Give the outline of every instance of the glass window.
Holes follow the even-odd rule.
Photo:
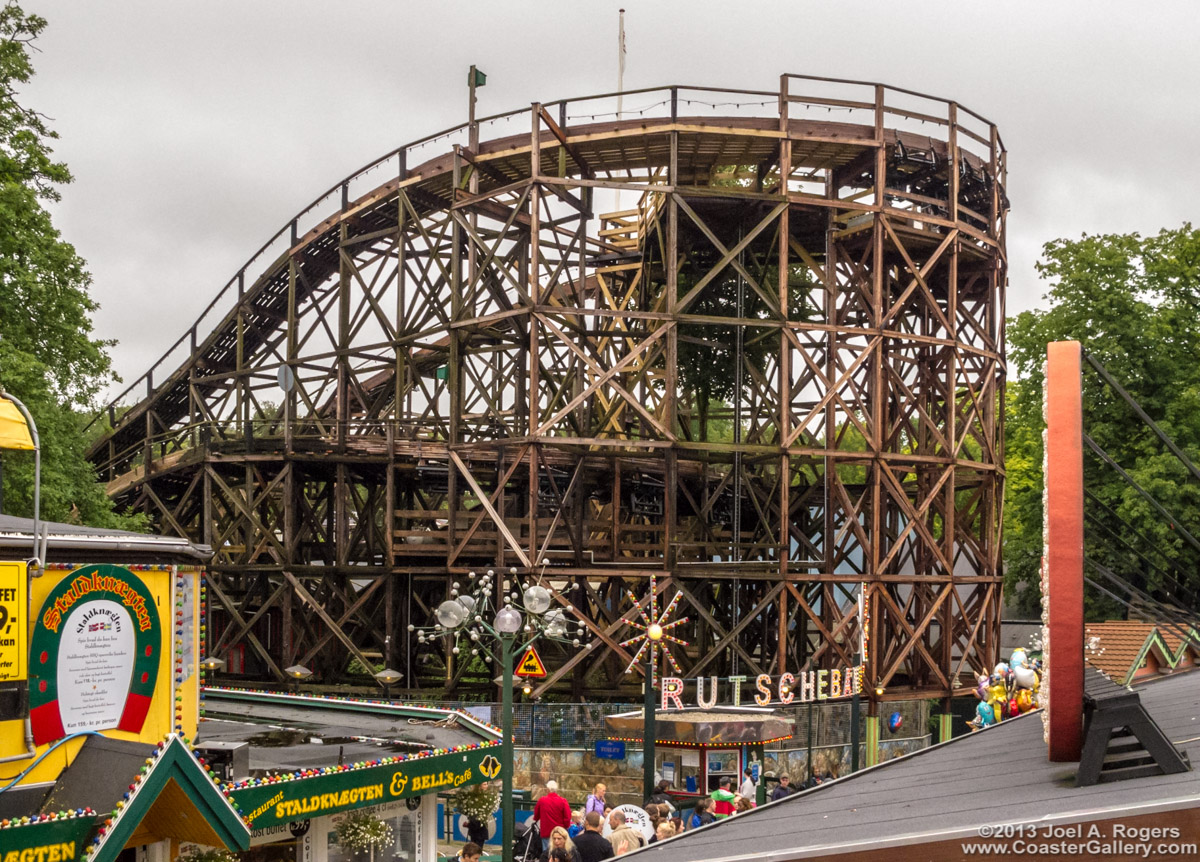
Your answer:
[[[373,855],[369,853],[355,853],[339,845],[336,829],[330,831],[327,836],[327,862],[417,862],[418,858],[417,848],[420,825],[419,810],[412,811],[403,809],[378,815],[392,827],[392,842],[390,846],[376,849]]]

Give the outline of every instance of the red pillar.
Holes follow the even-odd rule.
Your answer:
[[[1057,762],[1079,761],[1082,743],[1084,622],[1083,615],[1083,528],[1084,510],[1082,432],[1081,349],[1079,342],[1057,342],[1048,344],[1046,372],[1045,408],[1047,427],[1045,462],[1046,518],[1045,576],[1043,586],[1048,603],[1047,609],[1048,729],[1049,760]]]

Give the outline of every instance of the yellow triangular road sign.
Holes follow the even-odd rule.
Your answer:
[[[540,657],[533,646],[530,646],[518,663],[515,670],[515,674],[522,677],[545,678],[547,674],[545,667]]]

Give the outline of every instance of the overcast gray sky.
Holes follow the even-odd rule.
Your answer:
[[[1194,2],[1117,3],[1099,2],[732,2],[620,0],[537,2],[328,2],[265,0],[167,2],[24,0],[22,7],[50,19],[23,102],[49,115],[61,136],[55,150],[77,177],[56,209],[57,225],[91,265],[99,335],[120,340],[113,352],[118,373],[133,381],[177,338],[246,259],[300,208],[355,169],[401,144],[465,120],[465,69],[474,62],[489,75],[479,101],[482,114],[615,89],[617,9],[626,9],[627,88],[680,84],[775,90],[781,72],[874,80],[957,100],[996,123],[1009,151],[1010,313],[1038,305],[1045,290],[1033,270],[1041,245],[1050,239],[1102,232],[1150,232],[1194,218],[1200,175],[1198,8]]]

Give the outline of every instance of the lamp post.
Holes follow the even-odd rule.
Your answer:
[[[297,664],[284,669],[284,671],[293,681],[292,687],[294,694],[299,694],[299,686],[300,682],[308,679],[313,676],[313,671],[302,665]]]
[[[503,734],[501,750],[502,774],[502,850],[504,862],[511,862],[515,829],[515,810],[513,802],[514,779],[513,714],[512,716],[514,675],[513,660],[513,645],[515,637],[522,627],[521,613],[511,608],[504,608],[496,614],[495,626],[498,633],[501,647],[501,661],[504,679],[502,686],[502,730]]]
[[[649,799],[655,790],[655,770],[656,708],[654,682],[656,654],[654,650],[646,650],[644,669],[643,763],[644,799]],[[646,636],[653,643],[659,643],[663,636],[662,626],[655,621],[647,627]]]
[[[425,644],[439,637],[452,638],[451,655],[460,655],[459,639],[465,637],[470,643],[470,654],[501,665],[502,738],[501,742],[503,862],[512,862],[515,815],[513,800],[514,747],[513,740],[513,714],[514,657],[517,648],[525,649],[542,637],[579,646],[581,626],[573,631],[574,620],[568,620],[561,611],[549,611],[555,595],[540,583],[526,581],[523,592],[518,593],[517,569],[509,569],[509,580],[503,581],[498,592],[494,571],[489,570],[481,577],[470,571],[468,589],[462,591],[458,582],[452,584],[450,598],[439,605],[435,612],[437,623],[431,627],[419,628],[410,624],[408,630],[417,633],[418,643]],[[489,613],[496,592],[502,597],[502,605],[493,615]],[[517,607],[518,599],[526,612],[525,617]],[[498,641],[498,652],[488,647],[489,640],[494,648]]]
[[[813,760],[813,703],[811,699],[808,703],[807,716],[807,761],[808,783],[811,784],[814,775]]]
[[[206,657],[200,660],[199,665],[202,669],[210,673],[222,670],[226,667],[226,661],[217,657]]]
[[[391,686],[403,678],[403,674],[391,668],[386,668],[372,675],[378,682],[384,686],[385,699],[391,699],[390,690]]]
[[[851,773],[858,772],[860,759],[859,754],[860,732],[860,697],[859,690],[861,683],[861,679],[856,679],[852,690],[851,703],[851,732],[850,736],[851,748]],[[858,668],[861,662],[861,654],[855,654],[853,660],[856,676],[858,673]]]

